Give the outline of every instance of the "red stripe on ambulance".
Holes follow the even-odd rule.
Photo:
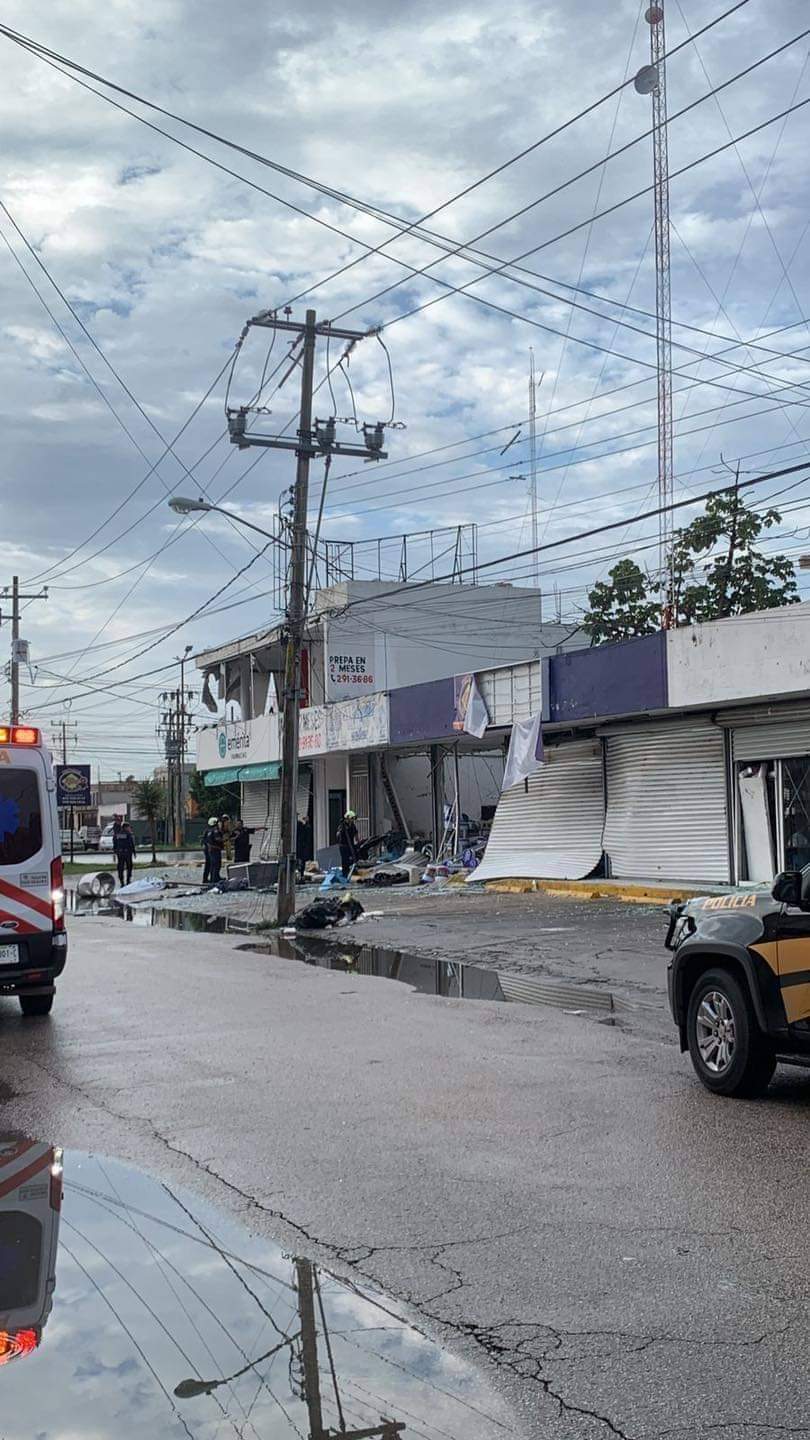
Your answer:
[[[0,894],[6,898],[14,901],[45,916],[50,920],[52,916],[52,908],[50,903],[33,894],[18,887],[3,879],[0,879]]]
[[[0,1183],[0,1199],[20,1187],[50,1165],[52,1157],[50,1149],[46,1153],[12,1176]]]

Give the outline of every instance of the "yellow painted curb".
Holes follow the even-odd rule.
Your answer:
[[[648,904],[653,903],[663,905],[672,900],[686,900],[705,893],[707,887],[664,886],[652,888],[643,884],[618,885],[597,881],[564,882],[549,880],[521,878],[485,882],[485,889],[494,893],[515,894],[542,893],[574,899],[611,899],[626,903]]]

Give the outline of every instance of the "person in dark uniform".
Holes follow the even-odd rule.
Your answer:
[[[212,817],[205,838],[207,849],[209,883],[217,884],[220,878],[222,858],[224,846],[224,837],[217,817]]]
[[[122,886],[130,884],[132,879],[133,867],[136,850],[134,836],[129,822],[123,822],[117,836],[114,841],[119,883]]]
[[[251,843],[251,837],[254,831],[245,827],[241,820],[236,820],[233,829],[233,845],[234,859],[236,863],[248,863],[250,859]]]
[[[356,813],[352,810],[347,810],[337,829],[336,839],[340,849],[341,861],[341,867],[344,878],[348,877],[350,870],[356,861],[357,855],[358,832],[356,824]]]

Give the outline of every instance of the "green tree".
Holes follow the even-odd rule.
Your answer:
[[[793,563],[783,555],[762,553],[756,543],[765,532],[782,522],[780,511],[771,508],[759,513],[748,508],[736,488],[709,497],[704,513],[674,535],[672,549],[672,623],[682,626],[789,605],[799,600]],[[626,559],[613,567],[606,582],[598,582],[588,594],[589,607],[581,622],[593,645],[650,633],[660,628],[665,588],[659,576],[649,576],[632,560]]]
[[[593,645],[649,634],[660,627],[661,603],[655,596],[657,582],[646,575],[634,561],[627,559],[621,561],[611,569],[607,582],[599,581],[588,594],[589,608],[581,622]]]
[[[690,624],[789,605],[799,600],[793,563],[783,555],[765,555],[754,546],[763,533],[781,523],[781,512],[772,508],[759,513],[748,509],[736,490],[716,494],[707,501],[705,512],[676,534],[673,546],[674,608],[677,625]]]
[[[149,822],[152,848],[152,864],[157,863],[156,846],[156,829],[157,821],[165,814],[166,802],[166,790],[162,783],[152,778],[147,778],[138,782],[134,787],[133,796],[136,808],[139,814]]]
[[[195,770],[189,775],[189,792],[204,820],[214,814],[221,816],[225,814],[238,815],[240,807],[240,788],[238,784],[233,786],[206,786],[203,772]]]

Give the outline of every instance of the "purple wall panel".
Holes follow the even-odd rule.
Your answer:
[[[665,708],[668,703],[666,660],[666,637],[663,631],[651,635],[551,657],[549,667],[550,679],[549,718],[552,723],[583,720],[592,717],[639,713]]]
[[[455,709],[454,682],[453,677],[395,689],[389,692],[390,712],[390,743],[404,743],[421,740],[437,740],[453,734],[453,722]]]

